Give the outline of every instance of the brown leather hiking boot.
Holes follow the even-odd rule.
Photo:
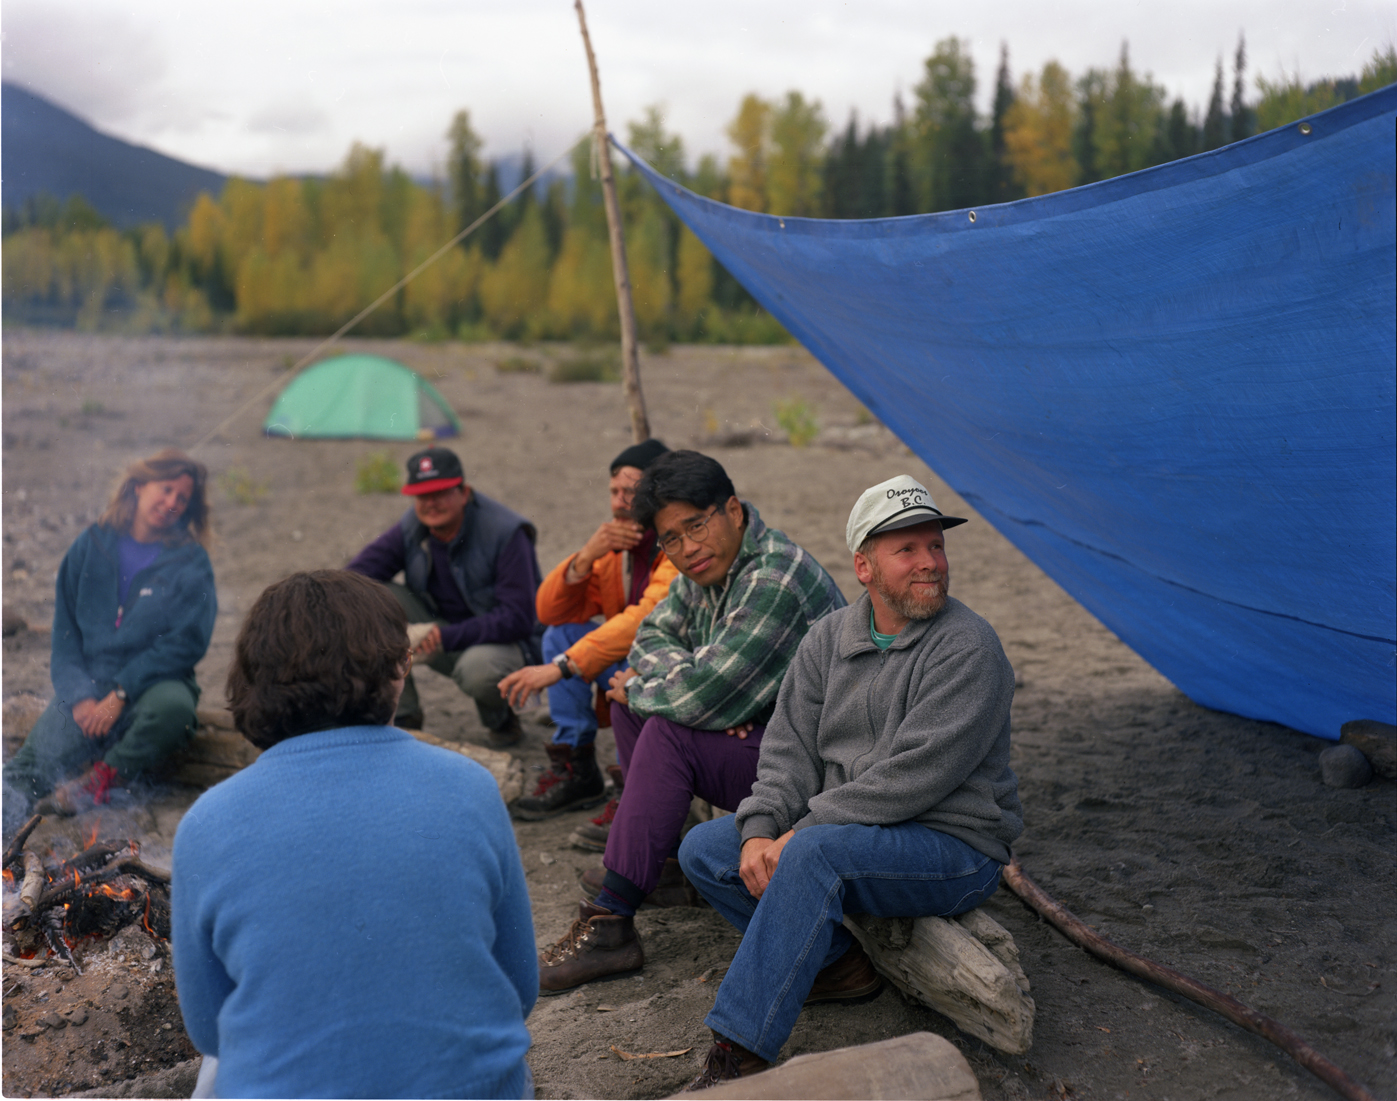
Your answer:
[[[618,765],[609,765],[605,771],[612,781],[615,795],[606,805],[601,814],[575,829],[570,836],[569,841],[573,846],[585,851],[604,853],[609,835],[610,828],[615,816],[624,784],[623,776]]]
[[[540,995],[551,995],[605,977],[633,972],[643,967],[644,959],[643,949],[634,928],[634,918],[615,915],[604,908],[583,900],[580,905],[578,918],[560,940],[539,953]]]
[[[660,879],[655,888],[642,902],[642,906],[666,908],[700,905],[698,893],[684,875],[677,859],[672,857],[666,860]],[[585,870],[580,877],[580,882],[584,889],[594,897],[603,889],[606,870],[603,865]]]
[[[73,816],[84,812],[98,805],[109,802],[111,789],[124,786],[124,782],[117,771],[99,759],[80,777],[69,780],[55,788],[50,794],[37,802],[34,809],[37,813],[61,816]]]
[[[551,766],[541,776],[534,792],[515,801],[510,808],[514,817],[528,821],[544,820],[574,809],[583,809],[595,806],[604,798],[605,782],[596,765],[594,744],[575,748],[565,744],[553,744],[546,747]]]
[[[723,1082],[756,1074],[768,1068],[770,1064],[741,1045],[714,1032],[714,1042],[707,1053],[703,1071],[679,1092],[693,1092],[710,1088]]]
[[[820,971],[804,1004],[808,1005],[836,1001],[851,1001],[865,998],[875,994],[882,988],[883,980],[860,944],[856,940],[841,958]]]

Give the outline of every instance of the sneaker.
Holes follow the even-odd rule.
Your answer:
[[[508,720],[501,728],[488,730],[487,739],[491,748],[503,749],[515,746],[520,742],[522,735],[522,728],[518,715],[511,711]]]
[[[534,792],[515,801],[510,808],[514,817],[528,821],[547,819],[571,810],[594,807],[604,799],[605,782],[596,765],[594,744],[575,748],[565,744],[553,744],[546,747],[551,767],[543,773]]]
[[[65,782],[36,804],[34,809],[37,813],[61,816],[73,816],[109,801],[111,788],[125,786],[118,772],[100,759],[82,776]]]
[[[555,994],[598,979],[630,973],[643,968],[644,958],[642,946],[635,930],[633,917],[616,915],[602,907],[583,900],[579,907],[579,917],[556,943],[542,950],[539,955],[540,995]]]
[[[671,857],[666,860],[660,879],[654,890],[643,899],[642,907],[670,908],[700,905],[698,893],[684,875],[677,859]],[[602,889],[606,872],[605,866],[597,866],[582,873],[580,877],[581,885],[592,897],[596,897]]]
[[[679,1092],[685,1093],[708,1089],[723,1082],[757,1074],[771,1066],[768,1062],[734,1041],[729,1040],[714,1032],[714,1041],[707,1054],[703,1071]]]
[[[804,1004],[809,1005],[837,1001],[852,1001],[867,998],[878,993],[883,985],[883,980],[860,944],[855,941],[842,957],[819,972]]]

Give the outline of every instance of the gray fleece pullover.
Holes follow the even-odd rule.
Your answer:
[[[952,597],[931,620],[910,622],[887,651],[878,651],[870,636],[870,601],[866,592],[854,605],[830,614],[810,628],[783,680],[774,715],[764,733],[754,788],[735,813],[743,842],[754,837],[777,838],[788,829],[821,824],[889,825],[913,820],[957,838],[1003,864],[1010,860],[1010,846],[1024,828],[1016,778],[1009,764],[1013,670],[990,624]]]

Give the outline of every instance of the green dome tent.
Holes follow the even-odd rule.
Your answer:
[[[427,381],[402,364],[376,355],[346,355],[319,362],[297,376],[278,398],[263,425],[267,436],[291,438],[364,438],[398,440],[426,440],[458,435],[461,423],[441,396]]]

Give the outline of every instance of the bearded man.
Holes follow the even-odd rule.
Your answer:
[[[876,994],[882,981],[842,921],[845,912],[892,916],[950,916],[971,910],[992,895],[1022,824],[1022,811],[1009,758],[1013,672],[992,626],[950,595],[944,529],[966,522],[940,513],[926,488],[905,474],[868,489],[853,507],[845,533],[857,576],[867,591],[857,602],[818,621],[804,637],[785,677],[761,746],[755,785],[734,814],[691,829],[679,851],[682,869],[702,895],[745,935],[706,1021],[715,1034],[703,1072],[688,1088],[696,1089],[757,1072],[776,1059],[805,1003],[858,1000]]]

